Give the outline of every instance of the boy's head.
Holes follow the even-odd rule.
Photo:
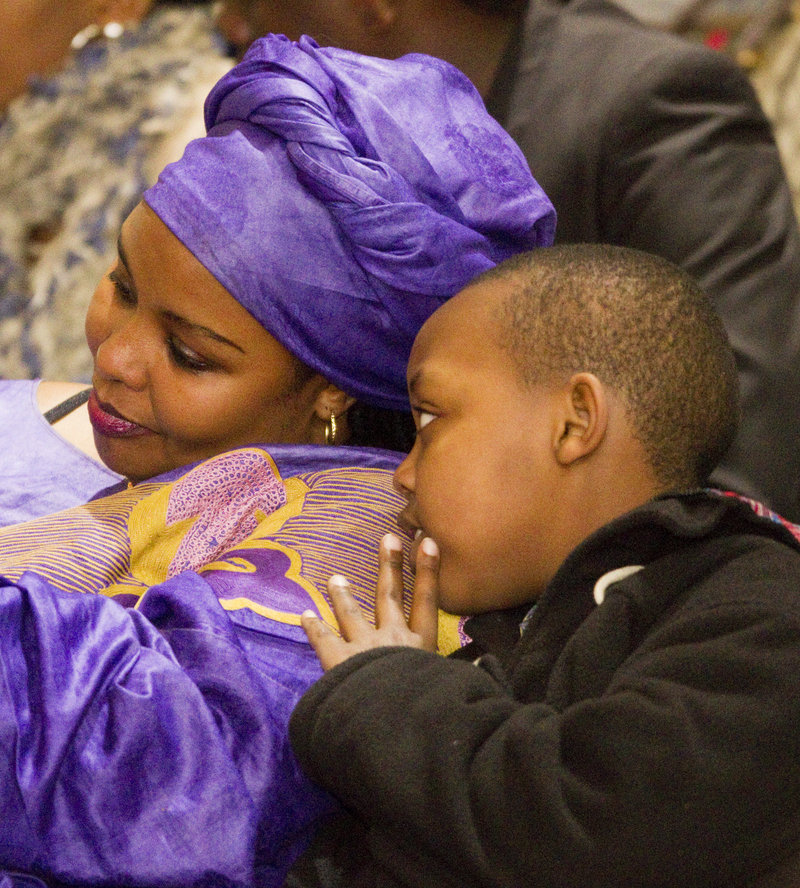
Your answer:
[[[482,275],[430,318],[415,341],[408,370],[409,390],[419,432],[413,451],[396,472],[396,484],[410,500],[400,520],[409,530],[420,528],[440,544],[440,604],[447,610],[465,613],[515,606],[536,599],[571,549],[600,526],[663,491],[700,486],[728,447],[735,431],[738,408],[737,374],[725,333],[708,300],[687,275],[664,260],[630,249],[598,245],[574,245],[542,249],[518,256]]]

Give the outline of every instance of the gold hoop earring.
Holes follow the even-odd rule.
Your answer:
[[[325,444],[330,446],[334,445],[336,441],[337,427],[335,414],[332,411],[329,419],[325,426],[324,432]]]

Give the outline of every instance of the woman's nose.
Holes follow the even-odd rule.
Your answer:
[[[105,380],[119,382],[134,390],[142,390],[147,383],[149,362],[152,349],[151,336],[146,329],[146,322],[136,310],[116,310],[112,308],[98,316],[98,312],[87,314],[87,337],[94,360],[95,376]]]

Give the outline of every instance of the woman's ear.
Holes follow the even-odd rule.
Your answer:
[[[352,405],[356,402],[356,398],[347,394],[333,383],[327,383],[319,390],[314,404],[316,416],[323,422],[328,422],[332,414],[337,419],[344,416]]]
[[[557,424],[554,439],[554,449],[557,461],[563,466],[568,466],[592,454],[604,439],[608,425],[608,401],[604,386],[593,373],[581,372],[573,376],[561,392]]]

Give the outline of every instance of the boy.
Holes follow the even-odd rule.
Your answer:
[[[302,621],[327,673],[301,700],[289,724],[294,748],[310,777],[339,797],[355,819],[335,850],[347,886],[625,886],[790,885],[800,832],[800,547],[790,530],[739,499],[700,489],[734,435],[737,412],[736,372],[724,330],[696,285],[669,262],[624,248],[583,245],[536,251],[486,273],[432,316],[415,341],[407,377],[419,438],[394,478],[408,502],[399,521],[415,537],[417,574],[409,624],[403,619],[400,540],[390,535],[382,544],[375,629],[362,618],[340,576],[330,581],[343,639],[310,614]],[[465,626],[473,640],[460,659],[434,656],[436,600],[445,610],[475,615]]]

